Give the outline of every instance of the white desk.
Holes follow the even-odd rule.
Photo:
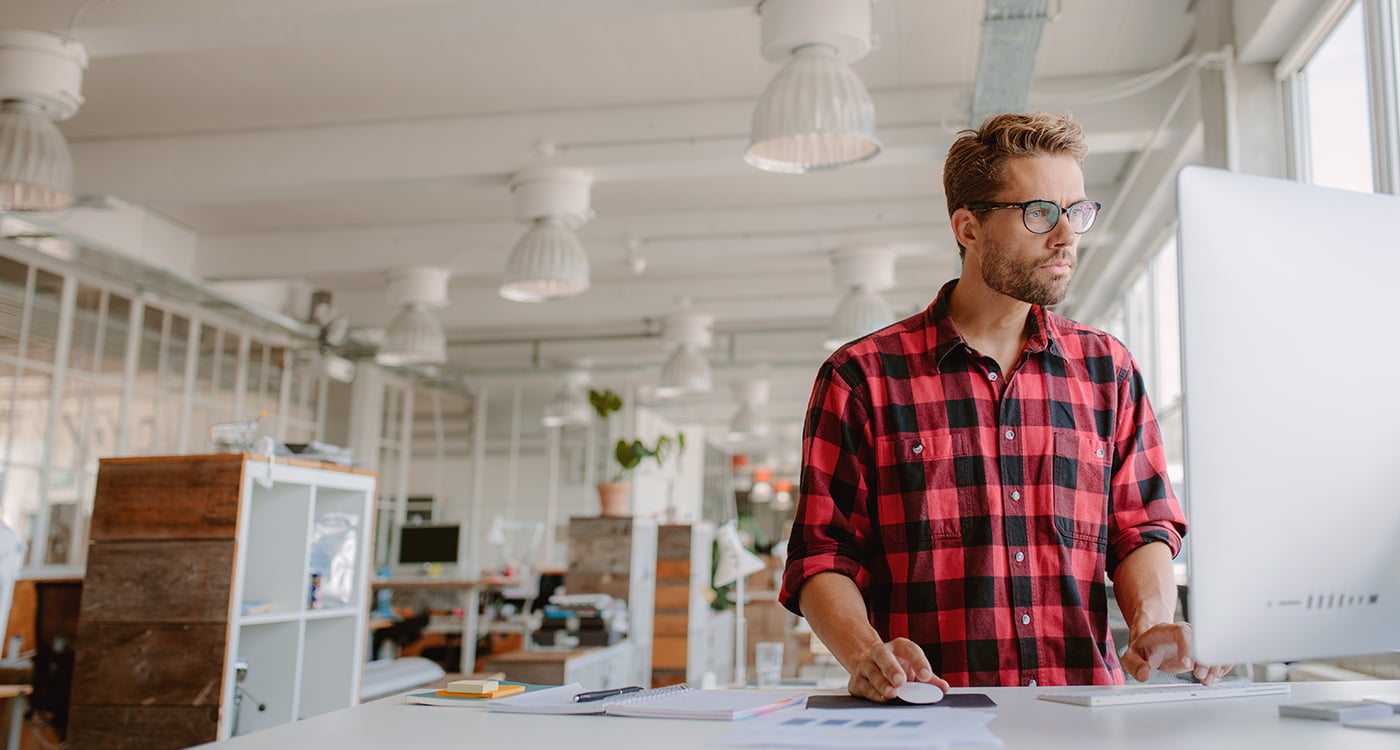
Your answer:
[[[431,590],[443,590],[459,592],[460,606],[463,611],[462,638],[460,653],[459,671],[463,674],[472,674],[475,670],[476,644],[479,633],[479,617],[480,593],[482,589],[499,588],[519,585],[523,580],[499,577],[476,579],[464,579],[422,576],[418,577],[376,578],[372,581],[372,589]]]
[[[1278,717],[1279,703],[1351,698],[1378,694],[1400,695],[1400,681],[1295,683],[1291,695],[1089,709],[1035,699],[1036,695],[1056,688],[981,688],[999,704],[990,729],[1004,741],[1006,750],[1255,750],[1314,750],[1319,748],[1353,750],[1396,750],[1400,745],[1400,733],[1346,728],[1331,722]],[[735,729],[731,722],[659,720],[601,716],[546,716],[490,713],[484,710],[406,705],[396,696],[212,745],[222,750],[304,750],[311,747],[332,747],[342,750],[382,750],[387,747],[577,747],[637,750],[702,748],[710,741]]]

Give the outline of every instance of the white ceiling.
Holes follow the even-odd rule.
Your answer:
[[[484,374],[554,367],[566,359],[591,355],[601,370],[599,383],[631,368],[644,383],[664,358],[657,321],[684,303],[716,316],[717,396],[689,407],[691,416],[717,424],[734,409],[725,381],[750,375],[763,363],[774,381],[772,411],[779,419],[800,420],[828,319],[840,296],[831,281],[828,253],[840,245],[889,242],[899,247],[898,286],[885,294],[901,314],[921,309],[957,270],[941,189],[941,161],[958,128],[965,127],[976,69],[983,4],[977,0],[880,0],[872,11],[878,47],[854,67],[873,94],[883,154],[866,165],[802,177],[761,173],[740,162],[753,104],[777,68],[761,56],[754,0],[2,0],[4,25],[65,31],[85,42],[92,56],[79,114],[61,126],[73,146],[80,192],[112,195],[149,208],[199,233],[196,273],[213,281],[290,276],[330,290],[356,326],[384,326],[391,313],[383,300],[384,270],[407,263],[450,267],[452,306],[441,313],[452,343],[450,369]],[[1031,107],[1072,113],[1086,125],[1093,153],[1084,167],[1091,195],[1111,205],[1129,166],[1177,92],[1160,86],[1117,101],[1083,104],[1073,97],[1166,66],[1190,48],[1196,21],[1189,0],[1129,2],[1061,0],[1040,46]],[[551,161],[587,167],[597,176],[591,200],[597,216],[578,231],[592,259],[593,290],[578,299],[535,305],[507,302],[495,294],[509,250],[525,228],[512,219],[508,176],[538,162],[544,141],[556,148]],[[630,244],[647,265],[639,276],[626,264]],[[1112,247],[1112,233],[1085,242]]]

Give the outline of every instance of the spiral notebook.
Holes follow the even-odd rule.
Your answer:
[[[516,713],[547,714],[602,714],[639,717],[732,721],[761,715],[785,708],[803,706],[807,695],[787,692],[769,692],[744,690],[722,691],[697,690],[686,683],[620,695],[614,698],[582,703],[573,702],[574,696],[586,690],[576,682],[567,685],[491,701],[487,707],[489,711]]]

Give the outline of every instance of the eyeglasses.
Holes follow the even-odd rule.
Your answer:
[[[966,207],[969,211],[979,212],[1000,209],[1017,208],[1022,210],[1024,226],[1031,232],[1037,234],[1044,234],[1052,231],[1057,224],[1062,213],[1066,216],[1070,229],[1077,234],[1083,234],[1091,228],[1101,207],[1100,203],[1087,200],[1081,200],[1063,208],[1053,201],[1039,199],[1018,203],[994,202],[980,202],[971,204]]]

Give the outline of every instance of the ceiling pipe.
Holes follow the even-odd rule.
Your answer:
[[[1050,0],[986,0],[977,70],[970,114],[972,127],[977,127],[990,115],[1009,112],[1024,112],[1027,106],[1044,25],[1054,18],[1050,12]]]

